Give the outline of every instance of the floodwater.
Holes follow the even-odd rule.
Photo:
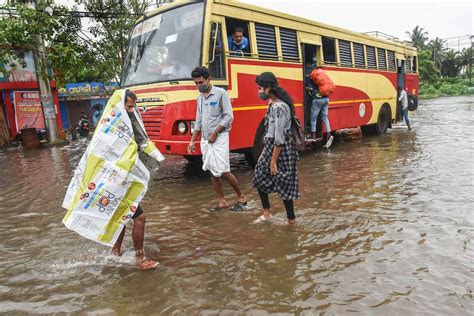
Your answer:
[[[250,224],[259,214],[259,199],[250,182],[253,172],[239,154],[232,158],[234,171],[250,201],[249,210],[239,213],[209,211],[216,204],[209,177],[177,157],[170,157],[153,179],[143,205],[148,217],[145,248],[148,256],[160,260],[161,268],[145,273],[135,269],[130,229],[126,235],[125,252],[122,257],[111,257],[108,248],[85,239],[65,228],[61,222],[65,211],[60,206],[73,171],[84,149],[84,140],[59,148],[28,151],[17,148],[0,150],[0,212],[3,222],[0,231],[0,313],[77,313],[91,315],[157,314],[188,315],[276,315],[349,314],[355,312],[377,315],[425,314],[430,315],[469,315],[474,309],[474,215],[474,97],[457,97],[422,101],[417,112],[411,116],[414,130],[410,132],[402,125],[395,126],[388,134],[376,137],[363,137],[353,132],[343,134],[329,151],[318,150],[304,154],[299,164],[300,185],[303,197],[296,202],[297,227],[287,227],[282,203],[273,197],[272,205],[278,214],[272,223],[258,225]]]

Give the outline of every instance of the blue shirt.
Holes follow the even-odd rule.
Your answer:
[[[235,43],[232,36],[228,36],[228,39],[229,51],[234,52],[239,52],[250,53],[249,44],[248,38],[247,38],[244,36],[239,44]]]

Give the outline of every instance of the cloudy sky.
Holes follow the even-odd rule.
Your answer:
[[[429,38],[448,38],[469,35],[473,34],[473,6],[472,1],[431,1],[415,0],[411,1],[403,0],[396,1],[384,0],[374,1],[336,0],[332,1],[300,0],[285,1],[277,0],[239,0],[241,1],[310,19],[359,32],[380,31],[397,37],[403,40],[408,40],[405,31],[411,31],[417,24],[428,32]],[[464,37],[459,43],[462,48],[470,45],[469,37]],[[448,43],[451,48],[458,48],[458,39],[448,39]]]
[[[360,32],[379,31],[395,36],[402,40],[407,40],[406,31],[410,31],[417,25],[423,27],[429,34],[430,39],[437,37],[447,39],[448,47],[457,49],[458,45],[458,39],[452,37],[465,36],[459,40],[460,48],[470,46],[470,39],[466,35],[473,35],[473,17],[474,13],[472,1],[462,0],[441,1],[437,0],[396,0],[335,0],[331,1],[325,0],[238,0],[245,2],[329,24]],[[74,0],[55,0],[61,4],[74,5]],[[5,4],[6,0],[0,0],[0,4]]]

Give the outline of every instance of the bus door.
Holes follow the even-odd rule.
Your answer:
[[[405,87],[405,60],[399,59],[397,59],[397,83],[397,87],[401,87],[403,90]],[[397,90],[397,106],[396,121],[398,121],[402,120],[401,114],[400,107],[401,106],[398,101],[399,96],[398,89]]]
[[[306,89],[307,82],[310,81],[309,74],[315,69],[317,65],[321,65],[321,47],[316,45],[302,43],[303,61],[303,77],[304,113],[304,124],[306,133],[310,133],[311,129],[311,113],[312,97],[310,93]],[[322,127],[321,116],[318,116],[316,131],[317,129],[317,138],[322,137]]]
[[[226,76],[225,65],[225,60],[222,29],[222,24],[217,22],[212,22],[211,27],[210,35],[209,52],[209,61],[207,62],[209,70],[213,79],[217,81],[221,80],[225,80]]]

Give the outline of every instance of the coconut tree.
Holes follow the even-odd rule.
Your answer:
[[[441,74],[444,76],[452,77],[456,77],[458,75],[461,68],[462,67],[460,62],[459,53],[456,51],[451,49],[447,51],[444,58],[442,63]]]
[[[428,40],[428,32],[426,31],[421,27],[420,28],[417,24],[413,30],[412,32],[407,31],[406,34],[410,37],[411,41],[416,48],[422,49],[426,47],[426,43]]]
[[[438,71],[441,71],[442,64],[446,51],[445,44],[446,46],[446,41],[437,37],[436,38],[432,40],[428,43],[428,47],[431,53],[432,59],[434,62],[436,66]]]
[[[462,69],[464,69],[464,74],[465,72],[467,79],[468,77],[471,83],[472,69],[472,65],[474,61],[473,49],[474,48],[470,47],[468,48],[464,48],[460,54],[459,55],[459,61]]]

